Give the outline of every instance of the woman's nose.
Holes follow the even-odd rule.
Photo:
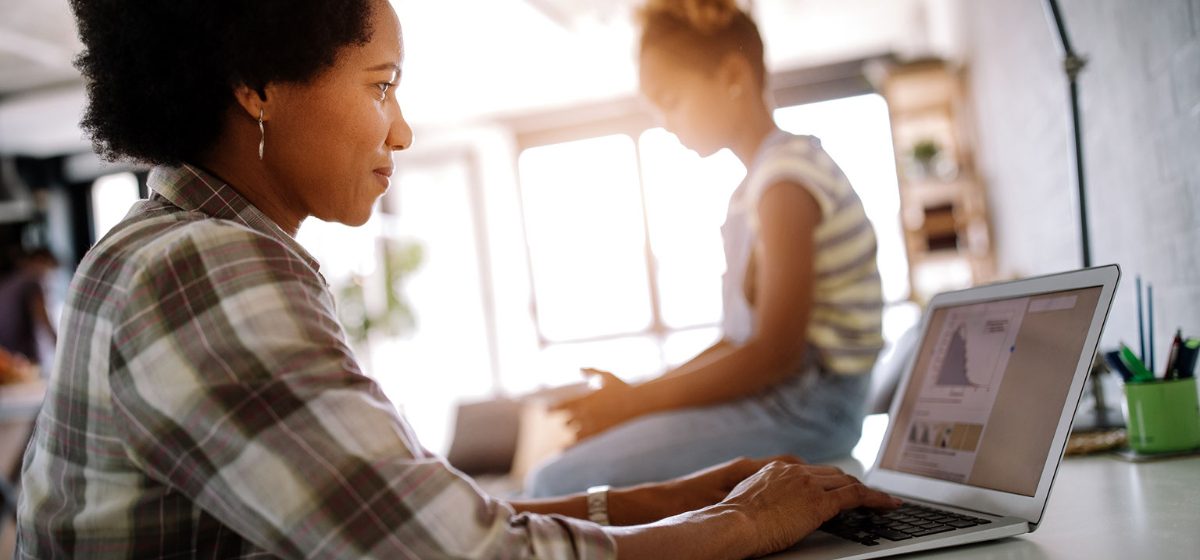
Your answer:
[[[391,125],[386,142],[390,149],[394,151],[398,151],[407,149],[412,146],[413,138],[413,132],[410,126],[405,119],[401,111],[397,107],[397,116]]]

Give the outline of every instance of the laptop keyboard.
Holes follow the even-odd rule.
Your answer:
[[[866,509],[860,509],[845,511],[821,526],[821,530],[846,539],[870,546],[879,544],[879,539],[897,541],[926,536],[989,523],[990,520],[955,513],[915,504],[905,503],[898,509],[884,512]]]

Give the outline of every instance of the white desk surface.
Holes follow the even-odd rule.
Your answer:
[[[1066,457],[1063,462],[1053,487],[1041,525],[1032,533],[999,541],[945,550],[926,555],[932,557],[982,559],[1191,559],[1200,558],[1200,457],[1177,458],[1145,463],[1129,463],[1113,454],[1090,457]]]
[[[973,559],[977,560],[1056,559],[1200,559],[1200,455],[1137,463],[1128,462],[1114,453],[1089,456],[1064,458],[1054,483],[1042,522],[1035,532],[1001,540],[914,554],[902,557]],[[864,427],[864,443],[868,448],[881,440],[885,418],[869,420]],[[869,466],[874,460],[874,449],[868,452],[856,447],[854,457]],[[853,462],[846,464],[838,463],[849,472],[859,470]]]

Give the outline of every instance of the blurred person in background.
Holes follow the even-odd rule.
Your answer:
[[[37,375],[38,368],[20,355],[13,355],[0,347],[0,385],[14,383],[20,383],[34,379]]]
[[[48,314],[45,286],[49,276],[60,264],[57,259],[49,249],[42,248],[26,251],[14,247],[10,252],[8,271],[0,272],[0,346],[12,355],[21,357],[36,366],[40,365],[48,370],[50,364],[41,364],[43,358],[39,349],[39,339],[44,339],[53,344],[57,337],[55,328]]]
[[[861,202],[844,174],[815,137],[792,135],[778,128],[767,93],[763,42],[754,21],[732,0],[651,0],[640,10],[641,32],[639,56],[640,90],[669,132],[702,157],[728,148],[746,165],[746,176],[731,198],[722,231],[727,267],[723,280],[722,340],[690,361],[650,381],[630,386],[608,371],[584,370],[602,381],[600,389],[558,404],[577,435],[577,444],[533,471],[527,481],[527,494],[546,497],[602,484],[629,484],[666,479],[742,455],[794,454],[814,463],[848,456],[860,436],[870,372],[882,345],[882,290],[876,262],[876,239]]]

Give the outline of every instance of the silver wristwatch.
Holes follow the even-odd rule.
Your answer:
[[[608,526],[610,523],[608,512],[608,496],[610,488],[608,484],[589,487],[586,492],[587,511],[589,520],[603,526]]]

